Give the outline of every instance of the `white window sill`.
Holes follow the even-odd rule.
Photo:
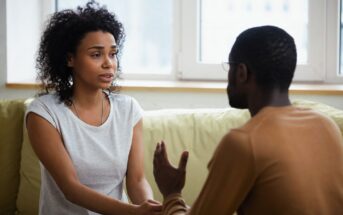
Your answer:
[[[206,92],[221,93],[225,93],[226,91],[227,82],[209,82],[201,81],[203,82],[195,81],[158,81],[154,80],[150,81],[146,80],[124,80],[117,82],[123,91],[141,91],[176,92]],[[313,83],[309,84],[299,83],[293,83],[290,88],[290,94],[302,94],[325,95],[343,95],[343,84],[331,84]],[[6,83],[6,87],[10,89],[38,89],[40,84],[29,83]]]

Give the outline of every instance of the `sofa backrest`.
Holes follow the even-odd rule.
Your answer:
[[[23,126],[23,141],[21,153],[20,170],[20,184],[18,192],[17,201],[16,199],[17,212],[16,210],[17,215],[34,215],[38,214],[39,199],[40,187],[40,170],[39,161],[31,146],[27,133],[27,130],[25,126]],[[27,106],[33,99],[29,99],[25,101],[25,109]]]
[[[185,150],[189,151],[189,157],[187,166],[186,183],[183,192],[183,196],[188,205],[192,205],[198,195],[203,184],[207,176],[207,165],[217,145],[221,139],[231,128],[240,127],[251,117],[247,110],[227,109],[179,110],[166,110],[146,112],[143,120],[144,128],[143,132],[144,136],[145,151],[145,160],[144,158],[146,176],[152,187],[156,199],[162,200],[162,197],[153,178],[153,167],[152,165],[153,155],[157,142],[164,140],[167,148],[168,156],[172,163],[177,167],[181,153]]]
[[[20,155],[23,135],[22,134],[22,130],[24,110],[24,105],[23,100],[0,100],[0,169],[0,214],[14,214],[16,209],[16,201],[18,190],[19,181]]]
[[[169,158],[174,165],[178,164],[180,156],[183,150],[188,150],[190,154],[187,168],[186,183],[183,194],[188,205],[192,205],[198,195],[207,175],[207,164],[211,157],[214,150],[222,137],[226,133],[232,128],[238,127],[242,125],[251,117],[247,110],[241,110],[229,108],[223,109],[163,110],[146,111],[143,118],[144,148],[145,160],[144,158],[145,171],[147,178],[151,185],[156,199],[163,200],[154,181],[152,172],[152,162],[154,150],[157,142],[162,140],[166,141]],[[14,214],[14,209],[19,214],[38,214],[38,207],[40,183],[40,169],[38,160],[32,149],[27,136],[26,129],[23,130],[23,117],[25,106],[23,100],[19,101],[12,101],[0,102],[0,124],[1,128],[0,133],[0,170],[7,169],[6,175],[1,175],[0,180],[0,214]],[[296,101],[292,103],[297,106],[312,108],[329,116],[338,124],[343,134],[343,111],[320,103],[305,101]],[[30,101],[28,99],[26,106]],[[20,184],[18,187],[20,175]]]

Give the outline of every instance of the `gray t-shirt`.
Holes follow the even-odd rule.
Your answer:
[[[80,181],[85,185],[101,193],[123,201],[127,201],[127,197],[123,191],[123,182],[127,169],[128,157],[132,142],[133,128],[142,116],[142,110],[137,102],[132,98],[128,96],[115,94],[110,94],[109,97],[111,107],[109,115],[106,121],[99,127],[90,125],[79,119],[65,104],[60,102],[55,94],[49,94],[37,98],[30,104],[26,112],[26,116],[29,112],[34,112],[42,117],[52,124],[59,131],[65,147],[73,163]],[[41,180],[40,205],[39,214],[96,214],[72,203],[67,200],[47,170],[41,164]]]

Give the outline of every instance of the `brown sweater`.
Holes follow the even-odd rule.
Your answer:
[[[285,107],[267,107],[263,109],[245,125],[241,128],[231,130],[222,140],[215,152],[209,164],[209,175],[197,199],[192,208],[188,210],[181,196],[176,194],[165,198],[163,214],[196,214],[211,215],[232,214],[236,211],[240,214],[305,214],[303,215],[322,214],[328,215],[343,214],[343,143],[341,134],[337,126],[333,121],[322,115],[308,109],[304,109],[289,106]]]

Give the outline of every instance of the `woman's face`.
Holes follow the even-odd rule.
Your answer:
[[[68,59],[68,66],[72,68],[73,74],[73,79],[74,87],[78,87],[80,86],[89,88],[100,89],[106,89],[110,87],[115,77],[117,70],[117,59],[116,55],[118,50],[115,39],[111,33],[100,31],[96,31],[87,33],[80,43],[76,50],[76,54],[71,54]]]

